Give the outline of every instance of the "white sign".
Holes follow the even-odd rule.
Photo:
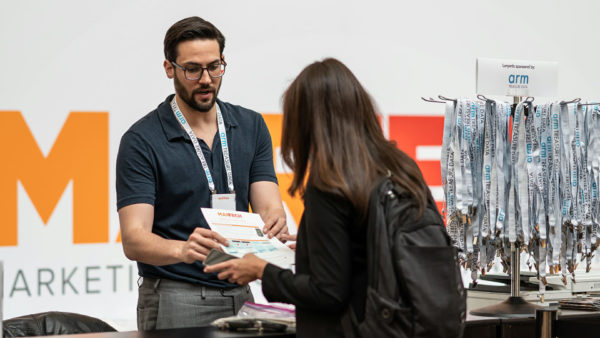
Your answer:
[[[558,72],[558,62],[515,60],[481,58],[477,58],[476,67],[476,88],[477,94],[490,95],[525,96],[534,96],[553,97],[557,96]]]

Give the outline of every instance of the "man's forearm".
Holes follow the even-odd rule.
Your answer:
[[[184,241],[176,240],[171,240],[163,238],[153,233],[140,229],[132,230],[125,236],[123,236],[123,247],[125,255],[128,259],[144,263],[158,266],[178,263],[182,262],[182,249],[185,243]]]

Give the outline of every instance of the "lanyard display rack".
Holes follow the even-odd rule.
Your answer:
[[[514,243],[511,243],[510,268],[510,288],[511,292],[509,298],[500,303],[480,308],[470,311],[470,314],[480,316],[489,316],[510,318],[529,317],[534,317],[536,310],[542,308],[542,307],[529,302],[520,296],[520,249],[517,248]],[[517,96],[513,97],[514,106],[515,106],[523,101],[522,97]]]
[[[492,316],[508,318],[531,317],[535,316],[536,309],[542,308],[542,306],[536,305],[526,301],[520,294],[520,277],[521,245],[526,246],[521,243],[510,242],[510,257],[503,256],[505,261],[510,267],[504,270],[510,274],[510,296],[504,301],[498,304],[488,306],[470,311],[471,314],[479,316]],[[513,99],[513,104],[511,111],[511,117],[515,112],[515,107],[523,103],[529,103],[527,106],[533,109],[532,98],[527,98],[524,102],[523,97],[515,96]],[[458,100],[450,99],[439,95],[439,100],[422,98],[426,102],[446,103],[449,101],[455,101],[454,109],[456,109]],[[597,103],[585,104],[580,104],[578,99],[567,102],[560,102],[560,105],[566,104],[585,105],[597,105]],[[502,250],[508,250],[508,243],[503,241]],[[488,99],[479,94],[477,98],[483,101],[487,101]],[[472,273],[478,270],[472,268]],[[543,293],[542,292],[541,299],[543,303]],[[530,117],[534,114],[529,111]],[[477,256],[475,256],[474,260],[477,260]],[[468,262],[471,258],[466,259]],[[477,255],[477,251],[473,254]],[[528,112],[524,111],[525,115]],[[466,241],[470,240],[467,237]],[[555,247],[554,250],[559,250]]]

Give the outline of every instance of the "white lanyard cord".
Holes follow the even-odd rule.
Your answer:
[[[175,96],[171,101],[171,107],[175,116],[190,138],[195,150],[197,157],[199,158],[208,181],[209,189],[213,195],[217,193],[217,191],[211,173],[199,143],[192,129],[179,108]],[[227,177],[228,186],[230,193],[234,193],[234,188],[232,176],[232,171],[225,128],[224,121],[219,106],[216,104],[217,116],[217,121],[223,156]]]

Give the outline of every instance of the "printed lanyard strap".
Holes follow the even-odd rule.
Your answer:
[[[463,139],[463,115],[465,108],[465,100],[458,100],[456,107],[456,133],[453,133],[454,144],[453,147],[455,151],[454,153],[455,187],[455,206],[460,215],[466,214],[465,199],[466,201],[466,193],[464,167],[464,155],[462,137]]]
[[[510,179],[511,175],[510,168],[508,125],[511,113],[509,104],[505,102],[499,102],[497,105],[497,113],[498,129],[496,133],[496,159],[495,159],[497,170],[498,190],[497,194],[498,196],[496,228],[502,239],[508,233],[505,229],[505,219],[507,211],[508,195],[508,190],[507,188],[510,184]]]
[[[194,147],[197,157],[199,158],[208,181],[209,189],[213,195],[217,193],[217,191],[211,173],[197,138],[188,122],[179,108],[174,96],[171,102],[171,107],[175,116],[188,135]],[[220,139],[227,177],[228,186],[230,193],[234,193],[234,189],[232,175],[232,170],[229,153],[227,140],[224,122],[221,111],[218,105],[216,105],[217,115],[217,120]]]
[[[562,148],[561,171],[561,198],[563,202],[562,205],[562,223],[564,224],[571,221],[572,192],[571,187],[571,177],[572,148],[572,144],[574,140],[574,122],[572,121],[574,117],[570,116],[569,111],[569,107],[566,105],[560,105],[561,115],[561,132],[563,136]],[[571,129],[571,125],[573,125],[573,129]]]
[[[600,218],[600,205],[598,188],[600,176],[600,107],[594,105],[592,111],[588,112],[587,123],[588,146],[588,167],[590,171],[591,181],[591,186],[592,224],[592,241],[597,242],[598,225]]]
[[[494,141],[492,129],[494,124],[492,123],[493,119],[492,107],[496,104],[492,102],[486,102],[486,108],[480,113],[484,118],[484,130],[483,135],[484,139],[483,156],[483,163],[482,178],[484,183],[483,190],[483,210],[484,216],[481,231],[481,235],[485,238],[489,236],[490,232],[490,220],[495,220],[495,207],[492,211],[492,188],[494,184],[494,180],[492,178],[492,174],[496,174],[492,166],[494,157],[493,144]],[[485,249],[480,251],[482,255],[486,253]],[[492,233],[493,238],[493,230]]]
[[[562,158],[562,137],[560,125],[561,125],[561,104],[557,102],[551,105],[551,113],[550,122],[552,133],[551,137],[552,141],[552,154],[553,160],[551,181],[550,188],[551,193],[549,197],[552,207],[549,214],[550,230],[550,239],[552,246],[552,261],[553,265],[558,265],[560,260],[559,257],[561,246],[561,227],[562,223],[560,202],[561,198],[560,193],[561,162]]]
[[[451,151],[450,147],[450,143],[452,139],[453,120],[454,110],[454,102],[452,101],[446,103],[445,112],[443,136],[441,159],[441,167],[442,183],[446,206],[444,207],[447,219],[452,215],[449,213],[452,206],[449,204],[455,202],[449,198],[449,188],[453,193],[453,187],[449,187],[448,184],[449,177],[448,168],[454,163],[449,163],[448,158]],[[454,183],[453,176],[452,178],[452,184]]]

